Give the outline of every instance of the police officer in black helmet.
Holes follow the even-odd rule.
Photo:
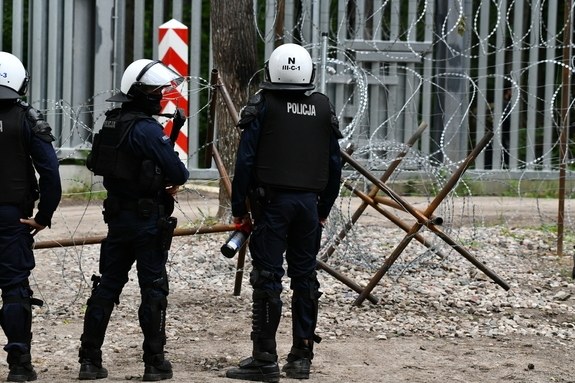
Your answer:
[[[251,224],[246,201],[249,200],[254,223],[249,246],[253,268],[249,280],[253,288],[252,323],[251,338],[253,342],[252,356],[241,361],[239,367],[228,370],[226,376],[230,378],[257,381],[278,382],[280,375],[276,343],[276,332],[281,318],[282,304],[281,298],[284,252],[292,294],[292,346],[282,370],[288,378],[309,379],[314,343],[321,339],[315,334],[320,293],[316,270],[316,257],[320,247],[321,229],[338,195],[341,175],[341,160],[338,140],[341,136],[336,115],[327,97],[320,93],[306,94],[313,89],[314,66],[309,53],[301,46],[294,44],[284,44],[274,50],[266,64],[266,81],[260,85],[261,90],[252,97],[247,106],[242,109],[239,126],[242,130],[232,186],[232,212],[234,224]]]
[[[39,112],[20,99],[25,96],[29,79],[27,72],[19,59],[10,53],[0,52],[0,285],[3,305],[0,311],[0,324],[7,338],[7,343],[4,349],[8,353],[7,358],[9,369],[7,380],[20,382],[36,380],[37,376],[31,363],[32,315],[32,305],[41,305],[41,301],[34,298],[29,285],[30,271],[36,266],[32,248],[34,235],[46,227],[50,227],[53,214],[59,203],[61,196],[61,182],[58,169],[59,165],[52,143],[54,139],[50,127]],[[33,215],[35,203],[39,199],[37,213]],[[39,175],[38,181],[35,172]]]
[[[96,174],[102,175],[107,194],[104,204],[104,219],[108,226],[108,235],[101,245],[99,270],[102,277],[93,276],[94,285],[86,309],[79,353],[80,370],[79,380],[93,380],[107,377],[108,373],[102,364],[102,347],[107,327],[115,304],[119,304],[119,298],[133,263],[137,264],[138,278],[141,294],[141,302],[138,313],[139,321],[144,337],[143,347],[144,381],[154,381],[172,378],[172,366],[164,356],[167,297],[169,291],[166,267],[169,246],[175,225],[175,218],[170,217],[174,207],[174,196],[180,186],[187,181],[189,173],[173,148],[170,138],[165,135],[161,126],[152,116],[160,113],[163,90],[180,84],[183,78],[159,61],[140,59],[127,66],[121,81],[121,92],[107,101],[122,102],[122,107],[108,111],[102,129],[95,135],[92,150],[87,162],[88,167]],[[180,128],[185,120],[181,118],[173,123]]]

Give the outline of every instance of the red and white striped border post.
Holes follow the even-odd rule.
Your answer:
[[[182,76],[187,77],[189,73],[188,54],[189,50],[188,33],[188,27],[174,19],[173,19],[159,26],[159,45],[158,54],[161,61]],[[165,93],[162,102],[162,113],[171,113],[175,112],[176,108],[182,108],[188,117],[189,113],[188,88],[188,80],[172,91]],[[188,129],[188,123],[187,120],[181,129],[175,144],[175,149],[184,163],[188,163],[189,150]],[[172,129],[172,119],[167,119],[163,122],[161,117],[159,121],[163,124],[165,132],[169,136]]]

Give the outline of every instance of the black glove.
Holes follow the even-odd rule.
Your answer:
[[[173,128],[177,131],[179,131],[182,127],[186,121],[185,111],[181,108],[177,108],[176,112],[174,113],[173,122]]]

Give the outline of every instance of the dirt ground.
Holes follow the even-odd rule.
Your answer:
[[[375,340],[372,335],[356,332],[341,340],[325,340],[317,346],[310,382],[478,382],[531,382],[535,383],[564,382],[574,382],[573,369],[574,348],[572,344],[563,344],[557,340],[538,337],[473,338],[456,339],[413,337],[396,337],[385,340]],[[209,331],[169,339],[167,350],[174,367],[174,382],[230,382],[225,376],[225,369],[231,367],[239,358],[248,356],[251,349],[248,341],[249,321],[236,313],[232,318],[226,310],[220,310],[220,318],[213,318]],[[140,362],[139,344],[133,338],[140,334],[134,333],[114,352],[106,352],[104,356],[110,374],[107,381],[141,380],[143,368]],[[77,379],[77,364],[71,355],[62,355],[51,358],[36,349],[34,361],[42,381],[51,382],[65,382]],[[65,331],[74,340],[79,339],[80,325],[78,320],[50,327],[50,332],[61,333]],[[287,355],[289,340],[285,330],[279,335],[280,354]],[[117,331],[117,325],[112,321],[109,332]],[[192,321],[195,313],[191,309],[187,319]],[[121,320],[138,320],[129,316]],[[282,377],[284,382],[297,381]],[[48,359],[52,359],[54,364],[46,365]]]
[[[575,345],[569,340],[552,336],[515,335],[464,337],[436,337],[420,335],[378,337],[363,326],[346,326],[334,336],[327,336],[317,347],[309,382],[387,382],[392,383],[413,382],[515,382],[545,383],[554,382],[575,382]],[[241,296],[231,294],[233,282],[228,278],[229,283],[213,288],[187,283],[172,283],[168,316],[168,356],[174,366],[174,382],[231,382],[224,377],[225,371],[250,353],[250,289],[245,277]],[[39,381],[62,382],[77,380],[78,365],[77,356],[84,304],[89,294],[89,286],[83,281],[79,289],[75,281],[66,286],[70,279],[60,277],[70,271],[57,253],[37,249],[38,268],[35,272],[35,281],[52,304],[51,311],[44,308],[34,314],[33,361],[39,374]],[[110,376],[103,381],[140,381],[143,371],[140,348],[142,340],[137,320],[138,293],[132,280],[112,318],[104,347],[104,360]],[[536,211],[554,219],[557,201],[544,202],[538,201],[532,207],[524,200],[505,200],[493,198],[475,201],[474,215],[484,223],[498,223],[504,221],[515,226],[532,223]],[[99,209],[71,203],[64,203],[51,231],[42,232],[36,242],[49,240],[73,231],[75,236],[104,234]],[[290,317],[283,317],[278,338],[280,358],[285,358],[290,346]],[[376,312],[380,310],[402,311],[401,303],[393,302],[384,306],[365,303],[361,310]],[[86,246],[83,276],[89,275],[94,267],[95,258],[93,246]],[[568,323],[575,323],[574,317],[556,319]],[[59,294],[67,294],[61,305],[56,302]],[[76,227],[74,217],[81,217],[83,225]],[[566,257],[560,262],[570,268],[570,260]],[[550,259],[548,267],[557,267],[557,261]],[[0,366],[0,377],[7,367],[4,362]],[[204,208],[212,215],[217,206]],[[372,212],[367,212],[366,217],[379,218]],[[429,313],[428,320],[433,322],[435,313]],[[53,290],[46,287],[52,278]],[[283,377],[280,381],[296,381]],[[573,305],[573,298],[567,304]]]

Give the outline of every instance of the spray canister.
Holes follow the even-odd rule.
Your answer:
[[[227,240],[221,248],[221,251],[224,256],[228,258],[233,258],[237,252],[245,243],[251,233],[251,229],[250,225],[244,224],[236,224],[236,230],[233,231]]]

